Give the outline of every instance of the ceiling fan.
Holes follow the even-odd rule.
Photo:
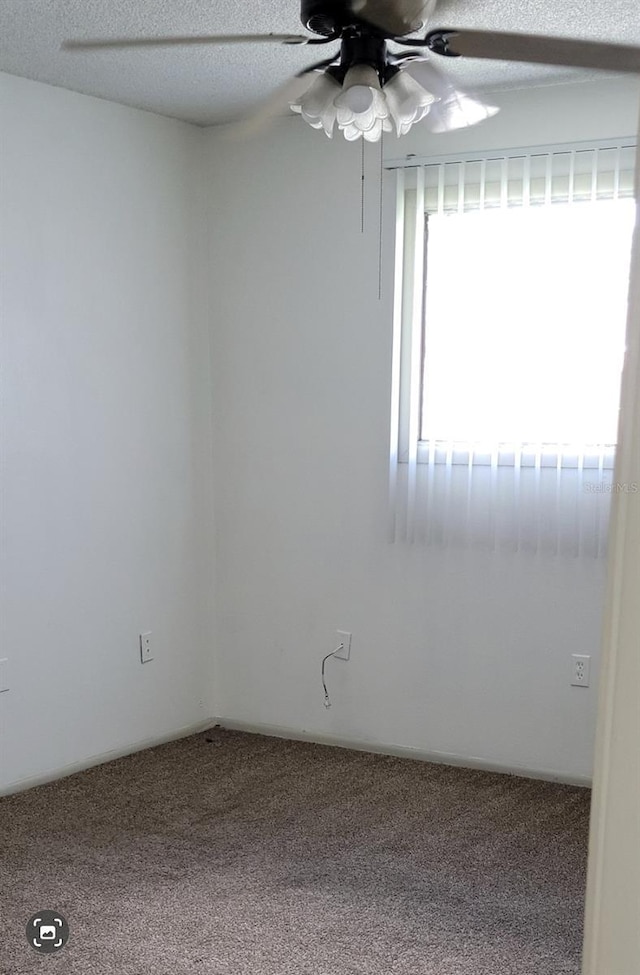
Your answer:
[[[321,129],[331,138],[337,126],[347,140],[379,141],[383,132],[395,131],[401,137],[422,118],[432,131],[437,132],[473,125],[495,114],[498,109],[455,87],[435,65],[430,55],[516,61],[640,74],[640,47],[528,34],[446,28],[431,29],[423,36],[411,36],[424,31],[438,0],[301,0],[301,21],[310,34],[252,34],[68,40],[62,46],[64,50],[83,51],[106,49],[253,43],[314,46],[337,43],[341,46],[331,56],[302,70],[271,98],[261,114],[269,116],[287,104],[314,128]],[[388,43],[413,49],[403,53],[392,53]]]

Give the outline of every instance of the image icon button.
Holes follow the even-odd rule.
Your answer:
[[[42,910],[33,915],[29,920],[26,927],[26,936],[29,943],[35,950],[41,953],[53,953],[62,949],[68,941],[69,935],[69,927],[67,922],[60,912],[49,910]]]

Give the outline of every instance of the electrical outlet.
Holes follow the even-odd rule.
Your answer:
[[[352,633],[348,632],[342,631],[337,631],[336,636],[336,645],[338,646],[342,643],[342,648],[333,655],[337,658],[345,660],[349,660],[350,656],[351,642]]]
[[[153,660],[153,657],[151,641],[151,632],[141,633],[139,638],[141,663],[145,663]]]
[[[577,686],[588,687],[590,683],[590,663],[591,657],[588,655],[583,655],[573,654],[571,658],[572,664],[571,686]]]
[[[0,693],[9,690],[8,675],[8,666],[9,662],[7,658],[3,658],[5,659],[0,659]]]

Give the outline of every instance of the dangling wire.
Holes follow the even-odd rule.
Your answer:
[[[321,671],[323,688],[324,690],[324,704],[325,708],[332,707],[327,688],[325,676],[325,665],[327,660],[339,652],[345,646],[342,642],[336,649],[325,656],[322,661]]]

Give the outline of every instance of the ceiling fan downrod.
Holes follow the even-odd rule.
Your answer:
[[[326,70],[341,84],[349,70],[353,65],[367,65],[374,69],[382,85],[390,75],[387,54],[387,46],[384,38],[375,36],[368,32],[362,33],[358,27],[345,29],[342,36],[339,63]]]

